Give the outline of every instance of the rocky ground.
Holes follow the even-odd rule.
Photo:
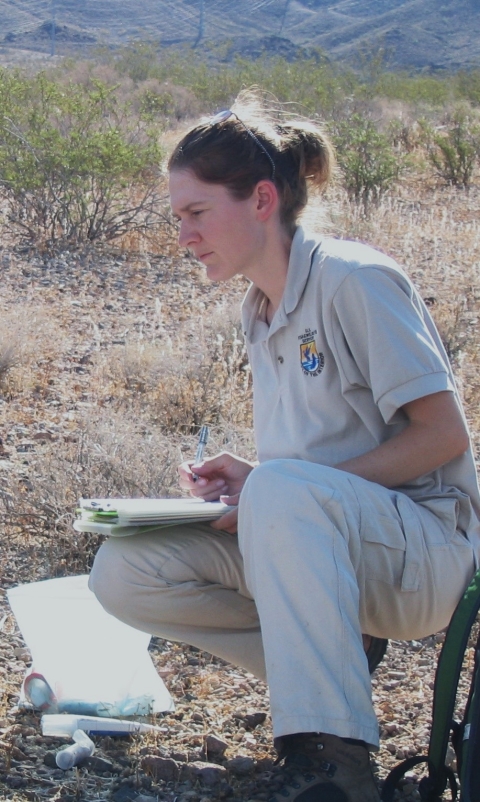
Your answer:
[[[176,712],[156,717],[156,721],[165,731],[159,735],[142,735],[124,738],[94,737],[96,752],[83,766],[64,772],[56,767],[54,754],[69,741],[41,736],[39,714],[19,710],[16,704],[21,679],[29,656],[11,618],[5,609],[0,656],[0,671],[6,686],[10,705],[0,719],[0,787],[4,800],[105,800],[146,802],[157,799],[196,802],[267,800],[278,771],[274,764],[266,685],[250,674],[193,649],[154,639],[151,645],[151,656],[176,701]],[[372,678],[373,697],[381,728],[381,748],[374,758],[374,767],[380,781],[395,764],[411,755],[425,753],[428,743],[434,670],[443,637],[442,633],[419,642],[391,642],[385,659]],[[407,800],[419,799],[416,774],[409,771],[398,792],[398,797]],[[466,690],[464,683],[459,700],[464,703]],[[455,757],[450,749],[449,762]]]
[[[240,281],[227,290],[207,284],[198,265],[166,246],[161,255],[107,251],[39,253],[4,243],[0,253],[0,375],[3,379],[0,400],[0,506],[2,514],[0,621],[0,796],[9,800],[87,800],[199,802],[266,800],[278,770],[274,766],[267,686],[246,672],[189,647],[153,639],[150,650],[154,663],[176,701],[176,711],[156,718],[163,733],[125,738],[95,737],[96,753],[81,767],[64,772],[56,767],[54,755],[67,741],[41,736],[39,713],[18,708],[20,685],[30,658],[7,603],[6,590],[16,584],[54,576],[85,573],[98,543],[75,537],[70,526],[76,495],[95,488],[75,473],[85,468],[77,455],[83,441],[95,452],[95,440],[82,440],[86,422],[101,414],[114,421],[134,411],[152,448],[167,449],[165,430],[155,439],[162,425],[144,374],[124,377],[130,347],[145,370],[147,345],[162,350],[178,366],[191,353],[196,364],[206,343],[209,322],[221,318],[227,331],[244,286]],[[458,327],[448,331],[453,345],[463,348],[463,360],[457,360],[459,375],[471,389],[479,386],[474,366],[479,353],[471,344],[478,307],[478,217],[472,216],[479,203],[478,192],[467,197],[442,197],[422,208],[402,200],[403,218],[390,218],[387,206],[357,234],[368,236],[377,224],[405,262],[419,264],[416,254],[429,253],[434,240],[435,260],[421,259],[416,278],[433,304],[443,309],[441,320]],[[381,728],[381,748],[374,758],[379,783],[396,762],[427,749],[435,665],[445,634],[439,633],[418,642],[391,642],[386,657],[372,679],[373,697]],[[240,422],[223,418],[213,433],[214,445],[231,444],[246,455],[253,449],[246,410]],[[159,478],[157,487],[169,491],[174,483],[174,467],[183,453],[192,454],[196,436],[180,424],[169,440],[171,468]],[[453,263],[449,251],[457,236],[465,244],[449,280],[441,262]],[[419,798],[416,775],[409,773],[398,795],[406,800]],[[459,293],[469,301],[462,306],[441,305],[446,294],[457,302]],[[9,367],[7,344],[16,343],[16,358]],[[135,467],[145,452],[138,452],[125,462]],[[141,489],[156,489],[143,476]],[[464,702],[467,689],[463,681],[459,701]],[[466,661],[471,669],[474,652],[470,648]],[[466,398],[473,411],[472,394]],[[118,365],[124,369],[120,382]]]

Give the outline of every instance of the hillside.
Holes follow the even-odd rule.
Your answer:
[[[297,48],[320,48],[333,60],[350,61],[362,50],[372,52],[386,47],[388,61],[393,66],[438,69],[457,69],[480,65],[480,0],[347,0],[209,0],[145,0],[139,5],[133,0],[23,0],[0,0],[0,54],[4,60],[19,50],[50,53],[53,49],[51,16],[55,16],[55,52],[61,54],[85,53],[97,44],[113,45],[133,39],[149,38],[167,45],[231,42],[229,53],[238,52],[250,55],[280,49],[281,55],[295,55]]]

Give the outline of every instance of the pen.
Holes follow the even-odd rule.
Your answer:
[[[209,427],[205,425],[202,425],[199,435],[199,440],[195,457],[194,464],[197,464],[202,461],[205,447],[207,443],[209,435]],[[199,478],[194,474],[193,474],[194,482]]]

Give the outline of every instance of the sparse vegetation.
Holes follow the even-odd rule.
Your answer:
[[[395,148],[386,134],[378,130],[372,119],[355,113],[350,118],[343,120],[337,125],[334,135],[338,159],[342,172],[343,183],[350,199],[363,204],[366,211],[372,201],[377,203],[398,179],[405,165],[405,157],[399,147]]]
[[[474,172],[480,156],[480,118],[465,107],[457,107],[446,121],[445,124],[434,129],[426,128],[428,157],[437,175],[447,183],[454,186],[468,188],[471,183]]]
[[[109,241],[138,228],[147,230],[159,221],[159,204],[158,184],[161,153],[155,133],[114,101],[112,89],[94,79],[87,86],[69,83],[65,87],[41,73],[31,79],[4,70],[0,75],[0,194],[7,211],[6,216],[8,223],[33,241],[46,240],[53,244],[59,241],[74,243],[99,239]]]
[[[452,361],[478,455],[480,451],[480,372],[478,334],[480,303],[480,191],[477,156],[468,162],[467,185],[460,165],[457,180],[447,178],[448,161],[434,138],[441,137],[460,160],[464,141],[476,148],[480,72],[441,77],[385,74],[374,70],[364,77],[339,70],[321,60],[289,64],[281,60],[237,61],[219,71],[189,54],[158,54],[149,46],[137,45],[93,62],[67,62],[45,74],[0,73],[1,270],[0,317],[0,511],[2,520],[1,585],[88,571],[100,539],[75,533],[71,522],[79,495],[177,495],[176,465],[194,454],[199,425],[206,422],[212,426],[209,454],[227,448],[249,458],[255,455],[251,419],[252,390],[237,310],[246,285],[240,280],[219,287],[208,282],[198,264],[175,246],[174,226],[164,225],[145,232],[150,212],[163,213],[155,194],[162,195],[156,171],[173,129],[187,117],[229,105],[240,86],[258,84],[282,100],[296,101],[291,113],[319,114],[333,124],[343,175],[330,191],[328,229],[339,236],[369,241],[394,256],[414,279],[436,320]],[[179,754],[203,745],[203,730],[215,722],[259,764],[271,759],[269,726],[257,728],[251,740],[216,692],[223,683],[231,700],[242,702],[253,679],[227,680],[222,662],[175,645],[156,647],[156,659],[175,694],[183,697],[174,726],[160,744],[141,741],[151,753]],[[0,783],[7,799],[24,802],[37,796],[36,762],[43,767],[44,744],[38,742],[38,719],[13,718],[22,670],[6,679],[0,702],[5,756],[0,752]],[[139,762],[139,743],[110,747],[120,775],[94,775],[90,769],[51,782],[38,771],[38,798],[105,799],[122,784],[162,799],[165,785]],[[376,691],[381,719],[392,728],[382,733],[380,761],[384,771],[400,758],[391,753],[405,687],[412,685],[413,713],[400,743],[407,749],[412,743],[424,752],[428,711],[428,678],[399,644],[405,679],[392,691],[387,669]],[[255,775],[230,779],[236,799],[252,798]],[[5,639],[19,648],[4,597]],[[146,205],[137,219],[120,216],[142,197]],[[308,223],[321,228],[325,219],[313,204]],[[206,799],[198,783],[188,800]],[[433,661],[438,643],[422,645]],[[109,204],[104,214],[94,205],[99,196]],[[440,160],[441,173],[431,159],[432,147]],[[208,800],[224,799],[210,787]],[[28,723],[25,738],[18,720]],[[213,695],[220,705],[211,713]],[[456,117],[459,102],[465,116]]]
[[[103,52],[95,63],[66,61],[54,69],[34,75],[8,70],[0,71],[0,185],[3,198],[4,230],[12,243],[27,237],[38,245],[72,244],[86,248],[88,242],[113,240],[142,264],[141,277],[152,271],[155,254],[176,254],[174,226],[157,227],[154,238],[143,236],[151,223],[162,216],[158,176],[161,158],[170,129],[188,114],[228,105],[241,85],[256,83],[282,100],[296,99],[291,111],[326,115],[336,141],[341,172],[333,206],[336,230],[341,234],[378,242],[414,271],[418,266],[418,253],[437,253],[448,225],[436,218],[428,243],[418,227],[419,203],[442,209],[442,183],[475,187],[480,140],[476,95],[479,83],[476,73],[437,77],[386,74],[379,63],[365,63],[361,74],[340,70],[321,58],[289,63],[281,59],[238,60],[219,71],[191,52],[171,51],[158,56],[152,45],[137,43],[115,53]],[[158,431],[175,438],[191,438],[205,421],[223,432],[246,431],[251,424],[249,369],[237,318],[219,297],[207,314],[203,299],[213,288],[198,284],[193,292],[186,277],[172,283],[167,271],[157,278],[158,297],[137,292],[138,276],[123,277],[119,260],[109,280],[110,267],[104,256],[92,295],[90,278],[75,305],[88,296],[88,351],[74,368],[68,402],[77,410],[77,396],[111,410],[115,420],[134,411],[141,431]],[[4,403],[56,403],[57,366],[70,358],[73,318],[66,327],[30,301],[5,310],[0,328],[0,381]],[[455,304],[435,290],[435,307],[448,351],[461,371],[473,356],[472,324],[477,308],[477,281],[470,272],[467,307],[455,283]],[[67,526],[59,510],[68,500],[42,506],[41,526],[58,530]],[[96,303],[122,318],[114,324],[126,332],[113,339],[98,320]],[[68,251],[64,257],[44,257],[43,275],[60,274],[67,288]],[[127,289],[137,295],[140,313],[126,315],[115,299]],[[474,254],[477,241],[467,228],[459,247],[467,264],[472,260],[465,243],[470,238]],[[152,483],[139,482],[139,489],[170,485],[152,472]],[[113,470],[103,492],[124,492],[124,485],[115,484]],[[92,269],[101,252],[85,249],[83,259]],[[442,261],[442,281],[446,281],[453,252]],[[448,98],[458,101],[447,113],[436,105]],[[70,480],[71,503],[82,485]],[[452,217],[451,232],[464,224]],[[79,460],[69,445],[67,460]],[[104,479],[89,466],[88,470],[102,484]],[[29,490],[29,510],[37,494]],[[116,472],[125,479],[123,462]],[[120,441],[113,453],[124,453]],[[408,244],[415,241],[414,259]],[[172,332],[174,315],[181,316]],[[402,225],[405,239],[397,241]],[[15,501],[24,506],[25,495]]]

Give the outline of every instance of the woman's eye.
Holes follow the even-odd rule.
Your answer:
[[[203,210],[196,210],[192,212],[192,216],[197,217],[202,214]]]

